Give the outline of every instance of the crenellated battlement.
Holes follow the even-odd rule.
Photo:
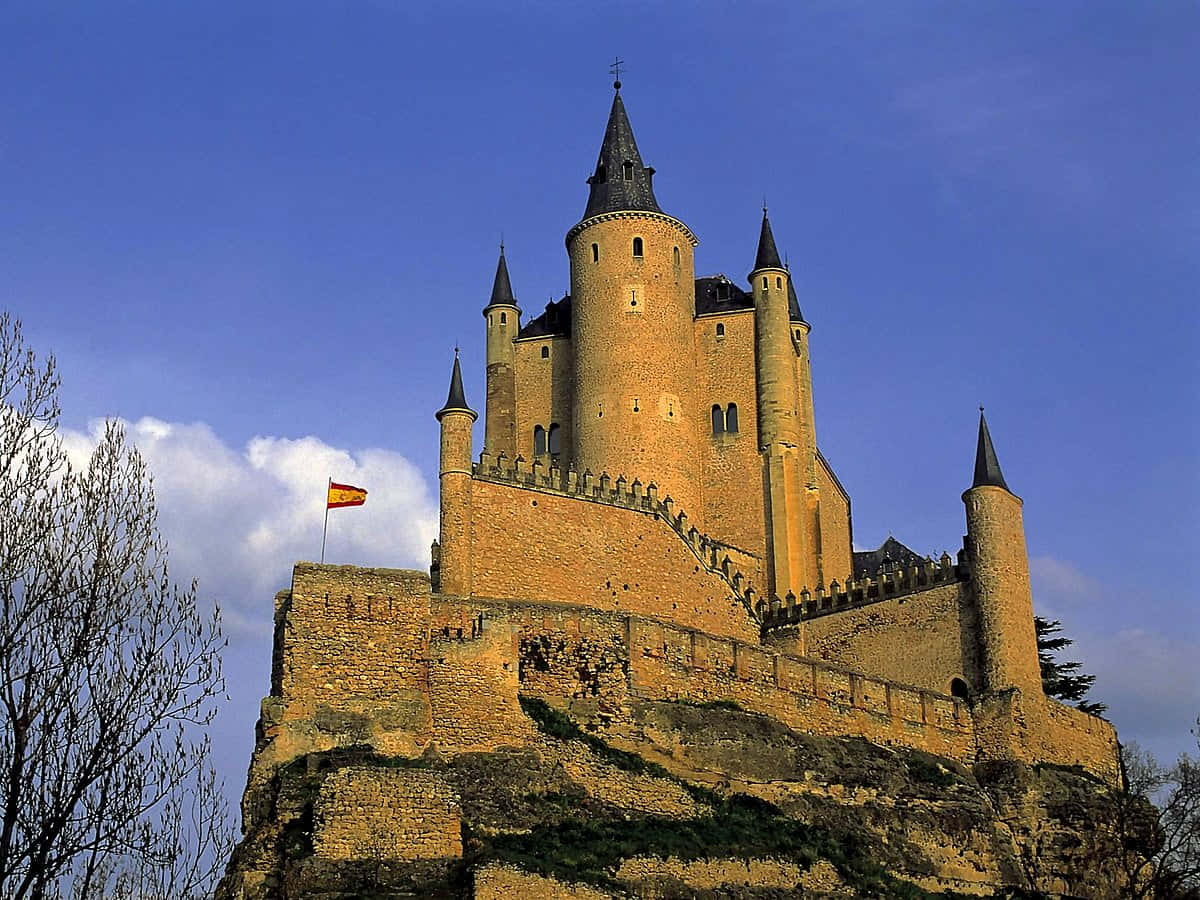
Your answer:
[[[671,496],[660,497],[658,487],[654,482],[644,483],[636,477],[631,480],[622,474],[613,479],[606,471],[596,475],[586,469],[581,475],[572,464],[564,469],[555,461],[536,456],[531,464],[521,456],[510,459],[503,453],[494,456],[484,451],[472,468],[472,478],[641,512],[665,522],[676,534],[706,571],[719,577],[757,624],[768,607],[754,585],[752,577],[741,569],[761,561],[752,553],[716,540],[701,532],[693,525],[686,511],[678,507]]]
[[[921,564],[882,568],[873,574],[847,579],[844,585],[834,580],[827,588],[819,584],[813,593],[806,587],[798,598],[789,592],[786,598],[773,598],[761,617],[764,632],[793,625],[827,615],[917,593],[950,583],[965,582],[969,579],[969,571],[962,553],[956,563],[946,552],[938,560],[929,557]]]

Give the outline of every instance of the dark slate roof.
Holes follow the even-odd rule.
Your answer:
[[[695,316],[737,311],[754,307],[753,295],[730,280],[723,274],[700,277],[695,280]],[[805,322],[789,278],[789,317],[791,321]]]
[[[436,415],[439,422],[445,412],[463,410],[474,413],[467,404],[464,391],[459,358],[456,350],[449,390],[446,404]]]
[[[643,165],[619,90],[614,97],[595,172],[588,180],[590,188],[584,219],[607,212],[630,210],[645,210],[661,212],[653,193],[652,183],[653,169]],[[628,161],[631,165],[630,177],[625,179],[625,165]]]
[[[852,556],[855,578],[873,574],[888,565],[897,566],[908,566],[925,561],[925,557],[919,555],[890,535],[880,547],[872,551],[855,551]]]
[[[798,304],[798,300],[794,286],[794,282],[789,269],[788,288],[788,297],[789,317],[790,321],[805,322],[803,315]]]
[[[517,305],[512,289],[505,256],[502,245],[490,300],[488,306],[501,305]]]
[[[544,312],[523,325],[518,334],[518,338],[528,338],[548,336],[563,336],[570,337],[571,331],[571,298],[569,294],[559,300],[548,303]]]
[[[754,307],[753,296],[721,274],[695,279],[695,315],[701,315],[725,312],[733,312]]]
[[[754,270],[765,268],[781,268],[782,264],[765,208],[764,209],[759,241],[758,245]]]
[[[987,485],[1000,487],[1009,490],[1001,471],[985,418],[981,409],[974,476],[972,488]]]

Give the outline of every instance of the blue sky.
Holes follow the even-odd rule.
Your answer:
[[[231,700],[217,727],[230,793],[240,791],[259,699],[267,690],[272,592],[286,585],[290,561],[319,553],[321,489],[329,473],[372,490],[367,507],[333,513],[331,560],[423,568],[435,524],[436,422],[455,342],[462,344],[469,399],[482,406],[482,316],[503,231],[517,298],[531,315],[568,286],[563,234],[580,218],[611,95],[608,61],[623,57],[626,104],[661,204],[698,233],[697,271],[743,278],[751,266],[764,193],[780,247],[789,256],[812,337],[819,442],[853,497],[856,543],[876,547],[890,532],[922,552],[959,546],[979,405],[984,402],[1008,483],[1023,497],[1038,608],[1063,621],[1121,732],[1168,757],[1189,746],[1188,726],[1200,709],[1196,564],[1200,515],[1196,285],[1200,283],[1200,7],[1193,3],[989,3],[410,4],[406,3],[0,3],[0,305],[20,315],[34,344],[60,357],[66,426],[81,451],[96,418],[122,416],[153,465],[178,577],[194,577],[227,611]]]

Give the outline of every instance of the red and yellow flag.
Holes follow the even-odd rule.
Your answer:
[[[330,482],[328,487],[327,508],[337,508],[364,505],[366,500],[367,490],[350,485]]]

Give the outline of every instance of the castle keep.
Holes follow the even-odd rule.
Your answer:
[[[440,421],[440,531],[429,573],[300,563],[276,601],[274,662],[244,805],[248,829],[261,821],[272,775],[297,760],[351,746],[408,759],[537,745],[537,729],[521,707],[532,698],[569,715],[583,730],[617,743],[641,733],[637,710],[646,702],[724,703],[771,718],[795,732],[923,751],[967,765],[999,759],[1077,767],[1113,784],[1118,777],[1116,735],[1107,722],[1045,697],[1040,680],[1021,501],[1009,488],[981,414],[973,482],[963,494],[967,532],[957,557],[921,558],[893,540],[876,552],[853,552],[850,496],[818,447],[809,355],[810,330],[765,211],[747,284],[695,273],[696,235],[654,198],[653,175],[640,155],[618,85],[580,220],[565,232],[571,291],[532,318],[523,318],[502,249],[485,317],[487,386],[480,453],[474,447],[477,412],[468,404],[457,355]],[[312,821],[312,852],[318,860],[360,859],[373,853],[411,861],[463,855],[457,794],[429,771],[344,769],[324,782]],[[611,779],[579,775],[593,797],[621,791]],[[253,866],[243,866],[240,896],[253,896]],[[685,801],[665,793],[645,801],[660,810]]]

